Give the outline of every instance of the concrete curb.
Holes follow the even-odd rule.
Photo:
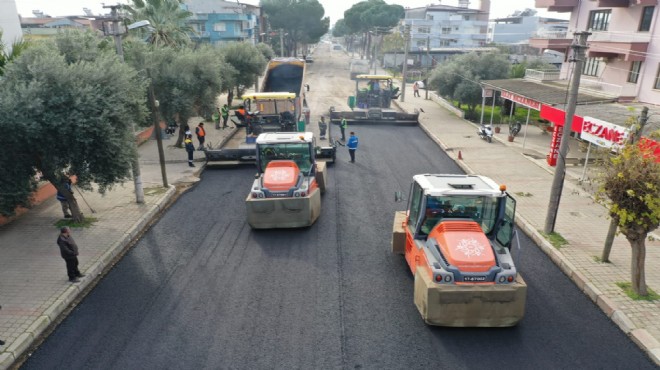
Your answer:
[[[166,193],[140,217],[136,224],[127,231],[117,242],[113,243],[103,255],[85,271],[88,277],[84,278],[79,284],[72,284],[36,320],[27,328],[26,332],[18,336],[0,355],[0,370],[5,370],[11,367],[49,328],[52,324],[56,323],[60,315],[79,299],[83,298],[82,295],[113,261],[115,257],[123,252],[133,241],[165,207],[175,195],[177,189],[171,184]]]
[[[645,352],[656,365],[660,366],[660,343],[644,329],[638,329],[626,314],[619,310],[615,303],[593,284],[557,249],[541,235],[525,217],[518,213],[515,222],[519,229],[532,239],[541,249],[575,284],[587,296],[636,344]],[[468,165],[458,158],[458,154],[451,155],[448,151],[449,147],[428,129],[425,124],[420,122],[419,127],[449,155],[459,167],[469,174],[475,173]],[[471,122],[463,120],[472,125],[476,125]]]

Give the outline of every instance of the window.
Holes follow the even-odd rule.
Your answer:
[[[226,30],[226,23],[224,22],[219,22],[214,24],[213,30],[217,32],[225,32]]]
[[[589,20],[588,29],[595,31],[607,31],[610,22],[611,10],[597,10],[595,11],[591,11],[589,16]]]
[[[643,32],[645,31],[649,31],[652,22],[654,10],[654,6],[648,6],[643,8],[642,15],[639,27],[639,31]]]
[[[585,75],[592,76],[598,76],[599,66],[601,60],[600,58],[588,58],[584,64],[582,73]]]
[[[451,27],[442,27],[441,32],[443,34],[450,34],[451,32]]]
[[[426,33],[426,34],[430,33],[430,28],[428,27],[419,27],[418,29],[418,33]]]
[[[410,199],[409,204],[409,218],[408,225],[412,232],[415,233],[420,213],[421,202],[423,197],[423,191],[419,185],[415,181],[411,187],[409,199]]]
[[[638,80],[641,68],[642,62],[640,61],[633,61],[631,65],[628,75],[627,82],[636,84]]]
[[[654,84],[654,89],[660,89],[660,64],[657,72]]]

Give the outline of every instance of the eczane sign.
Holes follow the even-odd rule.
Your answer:
[[[624,127],[591,117],[585,116],[583,120],[581,138],[598,146],[613,149],[617,149],[623,146],[629,134],[629,129]]]

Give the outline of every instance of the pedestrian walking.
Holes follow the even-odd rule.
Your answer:
[[[321,116],[321,120],[318,122],[320,133],[320,140],[326,140],[327,122],[326,124],[324,116]]]
[[[358,138],[355,134],[354,132],[350,132],[350,136],[346,145],[348,148],[351,160],[350,161],[351,163],[355,163],[355,153],[358,147],[358,142],[359,144]]]
[[[78,268],[78,248],[71,234],[70,228],[65,226],[60,229],[60,235],[58,236],[57,243],[60,249],[61,257],[65,260],[68,278],[70,282],[75,283],[80,281],[79,278],[86,276],[80,272]]]
[[[60,202],[63,213],[65,218],[71,218],[72,216],[70,210],[71,208],[68,200],[64,193],[63,193],[58,190],[56,197],[59,202]],[[73,198],[72,185],[71,187],[72,182],[70,178],[65,178],[61,181],[64,188],[65,188],[66,194]]]
[[[414,81],[413,87],[414,97],[420,97],[419,90],[419,85],[417,81],[415,83]]]
[[[222,128],[228,128],[227,122],[229,117],[229,108],[227,104],[224,104],[221,111],[221,116],[223,121],[223,125]]]
[[[203,148],[205,140],[205,136],[206,134],[204,128],[204,123],[202,122],[201,121],[195,131],[197,137],[199,142],[199,145],[198,150],[203,150]]]
[[[188,154],[188,161],[189,167],[196,167],[193,163],[193,153],[195,149],[192,140],[192,135],[187,135],[184,141],[185,148]]]
[[[215,125],[215,129],[220,129],[220,123],[221,113],[220,108],[217,108],[216,106],[216,110],[212,115],[212,119]]]
[[[341,136],[341,141],[345,141],[345,131],[347,127],[347,121],[345,117],[345,116],[342,115],[340,124]]]

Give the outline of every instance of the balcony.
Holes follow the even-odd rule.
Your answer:
[[[626,61],[645,61],[646,54],[651,37],[648,33],[622,33],[594,32],[590,37],[588,44],[589,48],[588,51],[589,57],[593,57],[614,58]]]
[[[637,85],[633,84],[619,85],[604,82],[583,77],[580,82],[580,90],[594,94],[604,96],[610,98],[632,97],[636,96],[636,91]]]
[[[573,41],[572,39],[567,37],[567,32],[563,31],[552,32],[548,31],[544,31],[536,34],[532,36],[529,41],[530,46],[536,48],[543,50],[552,50],[560,52],[566,52],[567,48],[569,48]]]
[[[657,0],[598,0],[598,7],[606,7],[610,8],[615,7],[626,7],[644,5],[642,6],[656,5]]]
[[[535,81],[543,82],[548,81],[555,81],[560,79],[560,70],[540,70],[526,69],[524,79]]]
[[[547,8],[548,11],[563,12],[571,12],[574,8],[578,6],[579,0],[535,0],[536,8]]]

